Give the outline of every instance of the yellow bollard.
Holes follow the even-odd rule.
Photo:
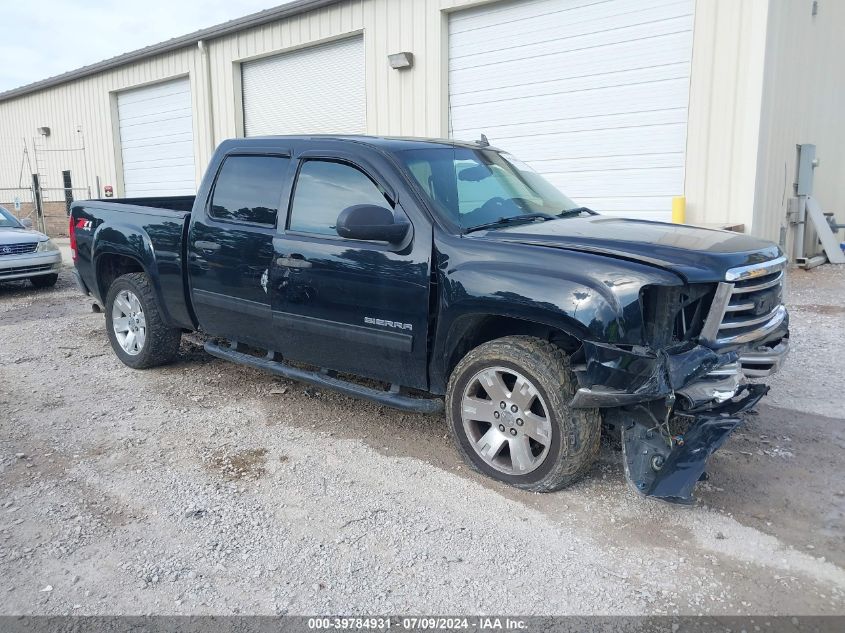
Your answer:
[[[677,196],[672,198],[672,223],[685,224],[685,196]]]

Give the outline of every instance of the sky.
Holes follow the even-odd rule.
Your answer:
[[[265,9],[285,4],[291,0],[138,0],[134,1],[118,0],[0,0],[0,23],[3,27],[0,39],[0,92],[11,89],[194,31]]]

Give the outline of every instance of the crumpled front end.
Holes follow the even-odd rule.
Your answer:
[[[769,390],[764,384],[743,385],[736,397],[697,414],[674,413],[661,420],[652,408],[644,406],[627,413],[616,408],[610,418],[617,418],[620,429],[626,480],[638,493],[674,503],[692,504],[694,486],[704,477],[708,459],[743,421],[742,414],[752,409]]]
[[[704,474],[707,460],[742,422],[742,414],[754,407],[769,389],[764,385],[747,383],[747,379],[769,375],[778,370],[789,349],[788,315],[781,301],[784,260],[780,259],[727,272],[727,281],[718,284],[708,297],[702,292],[675,293],[670,289],[651,296],[649,345],[617,345],[585,340],[573,367],[581,385],[571,403],[572,408],[603,408],[606,422],[620,430],[627,480],[638,493],[677,503],[691,503],[694,486]],[[670,329],[677,320],[683,321],[684,330]]]
[[[694,407],[714,400],[723,401],[734,396],[742,377],[737,351],[721,353],[704,346],[688,342],[657,350],[636,346],[621,346],[585,341],[583,347],[584,363],[574,369],[581,385],[570,405],[574,408],[603,408],[630,405],[666,397],[674,394],[685,397]]]

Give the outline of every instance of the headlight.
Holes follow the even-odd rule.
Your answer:
[[[59,251],[58,247],[54,244],[52,240],[49,239],[44,241],[38,242],[37,249],[36,247],[36,252],[42,252]]]

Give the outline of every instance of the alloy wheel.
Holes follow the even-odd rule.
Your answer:
[[[122,349],[128,354],[134,356],[142,351],[146,338],[146,321],[142,306],[137,296],[129,290],[121,290],[115,298],[112,310],[112,325],[117,340]]]
[[[490,367],[477,372],[467,384],[462,397],[461,412],[463,427],[472,448],[490,467],[509,475],[524,475],[537,469],[544,461],[548,454],[552,438],[552,424],[548,408],[541,394],[532,382],[519,372],[507,367]]]

